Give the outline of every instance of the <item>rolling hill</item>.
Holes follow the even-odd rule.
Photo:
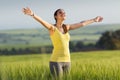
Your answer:
[[[3,48],[8,48],[8,49],[13,47],[18,48],[22,48],[30,46],[30,47],[33,46],[38,46],[51,45],[51,42],[48,31],[44,28],[37,28],[33,29],[18,29],[4,30],[0,30],[0,46],[1,50]],[[120,24],[106,24],[102,25],[91,25],[84,27],[71,31],[70,32],[71,37],[71,41],[78,41],[78,40],[90,42],[95,42],[100,38],[101,34],[105,32],[106,31],[112,31],[120,29]]]

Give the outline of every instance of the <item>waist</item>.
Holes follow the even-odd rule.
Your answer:
[[[70,53],[69,49],[54,49],[53,48],[52,57],[57,58],[65,58],[70,57]]]
[[[66,53],[64,54],[69,54],[69,48],[58,47],[54,47],[56,48],[53,48],[53,53],[58,54],[58,53],[62,54]]]

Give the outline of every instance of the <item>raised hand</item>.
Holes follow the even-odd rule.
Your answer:
[[[95,19],[94,17],[94,21],[97,22],[101,22],[103,19],[103,17],[99,16],[98,15]]]
[[[23,13],[27,15],[33,16],[34,14],[32,10],[30,8],[26,7],[27,8],[23,8]]]

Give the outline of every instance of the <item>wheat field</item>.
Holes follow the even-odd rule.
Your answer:
[[[99,51],[83,52],[71,53],[71,69],[70,74],[63,76],[62,80],[120,80],[120,51],[118,50],[114,51]],[[49,59],[51,54],[34,54],[30,55],[23,55],[5,56],[0,56],[0,80],[52,80],[52,77],[49,70]]]

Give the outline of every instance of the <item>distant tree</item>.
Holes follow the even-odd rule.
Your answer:
[[[90,43],[85,46],[88,48],[95,48],[95,44],[91,43]]]
[[[4,55],[8,55],[9,53],[8,49],[6,48],[2,50],[2,54]]]
[[[118,30],[114,32],[113,35],[113,41],[115,45],[116,50],[117,49],[120,49],[120,30]]]
[[[75,46],[76,51],[80,51],[80,49],[83,49],[85,47],[83,42],[82,41],[78,41]]]
[[[14,48],[11,49],[11,54],[16,54],[17,52],[18,51]]]
[[[69,46],[71,52],[74,52],[75,50],[75,45],[76,45],[75,41],[70,41]]]
[[[103,33],[101,37],[96,44],[96,45],[98,48],[107,49],[112,49],[110,50],[115,49],[120,49],[120,30],[115,31],[114,32],[112,31],[107,31],[104,33]]]

